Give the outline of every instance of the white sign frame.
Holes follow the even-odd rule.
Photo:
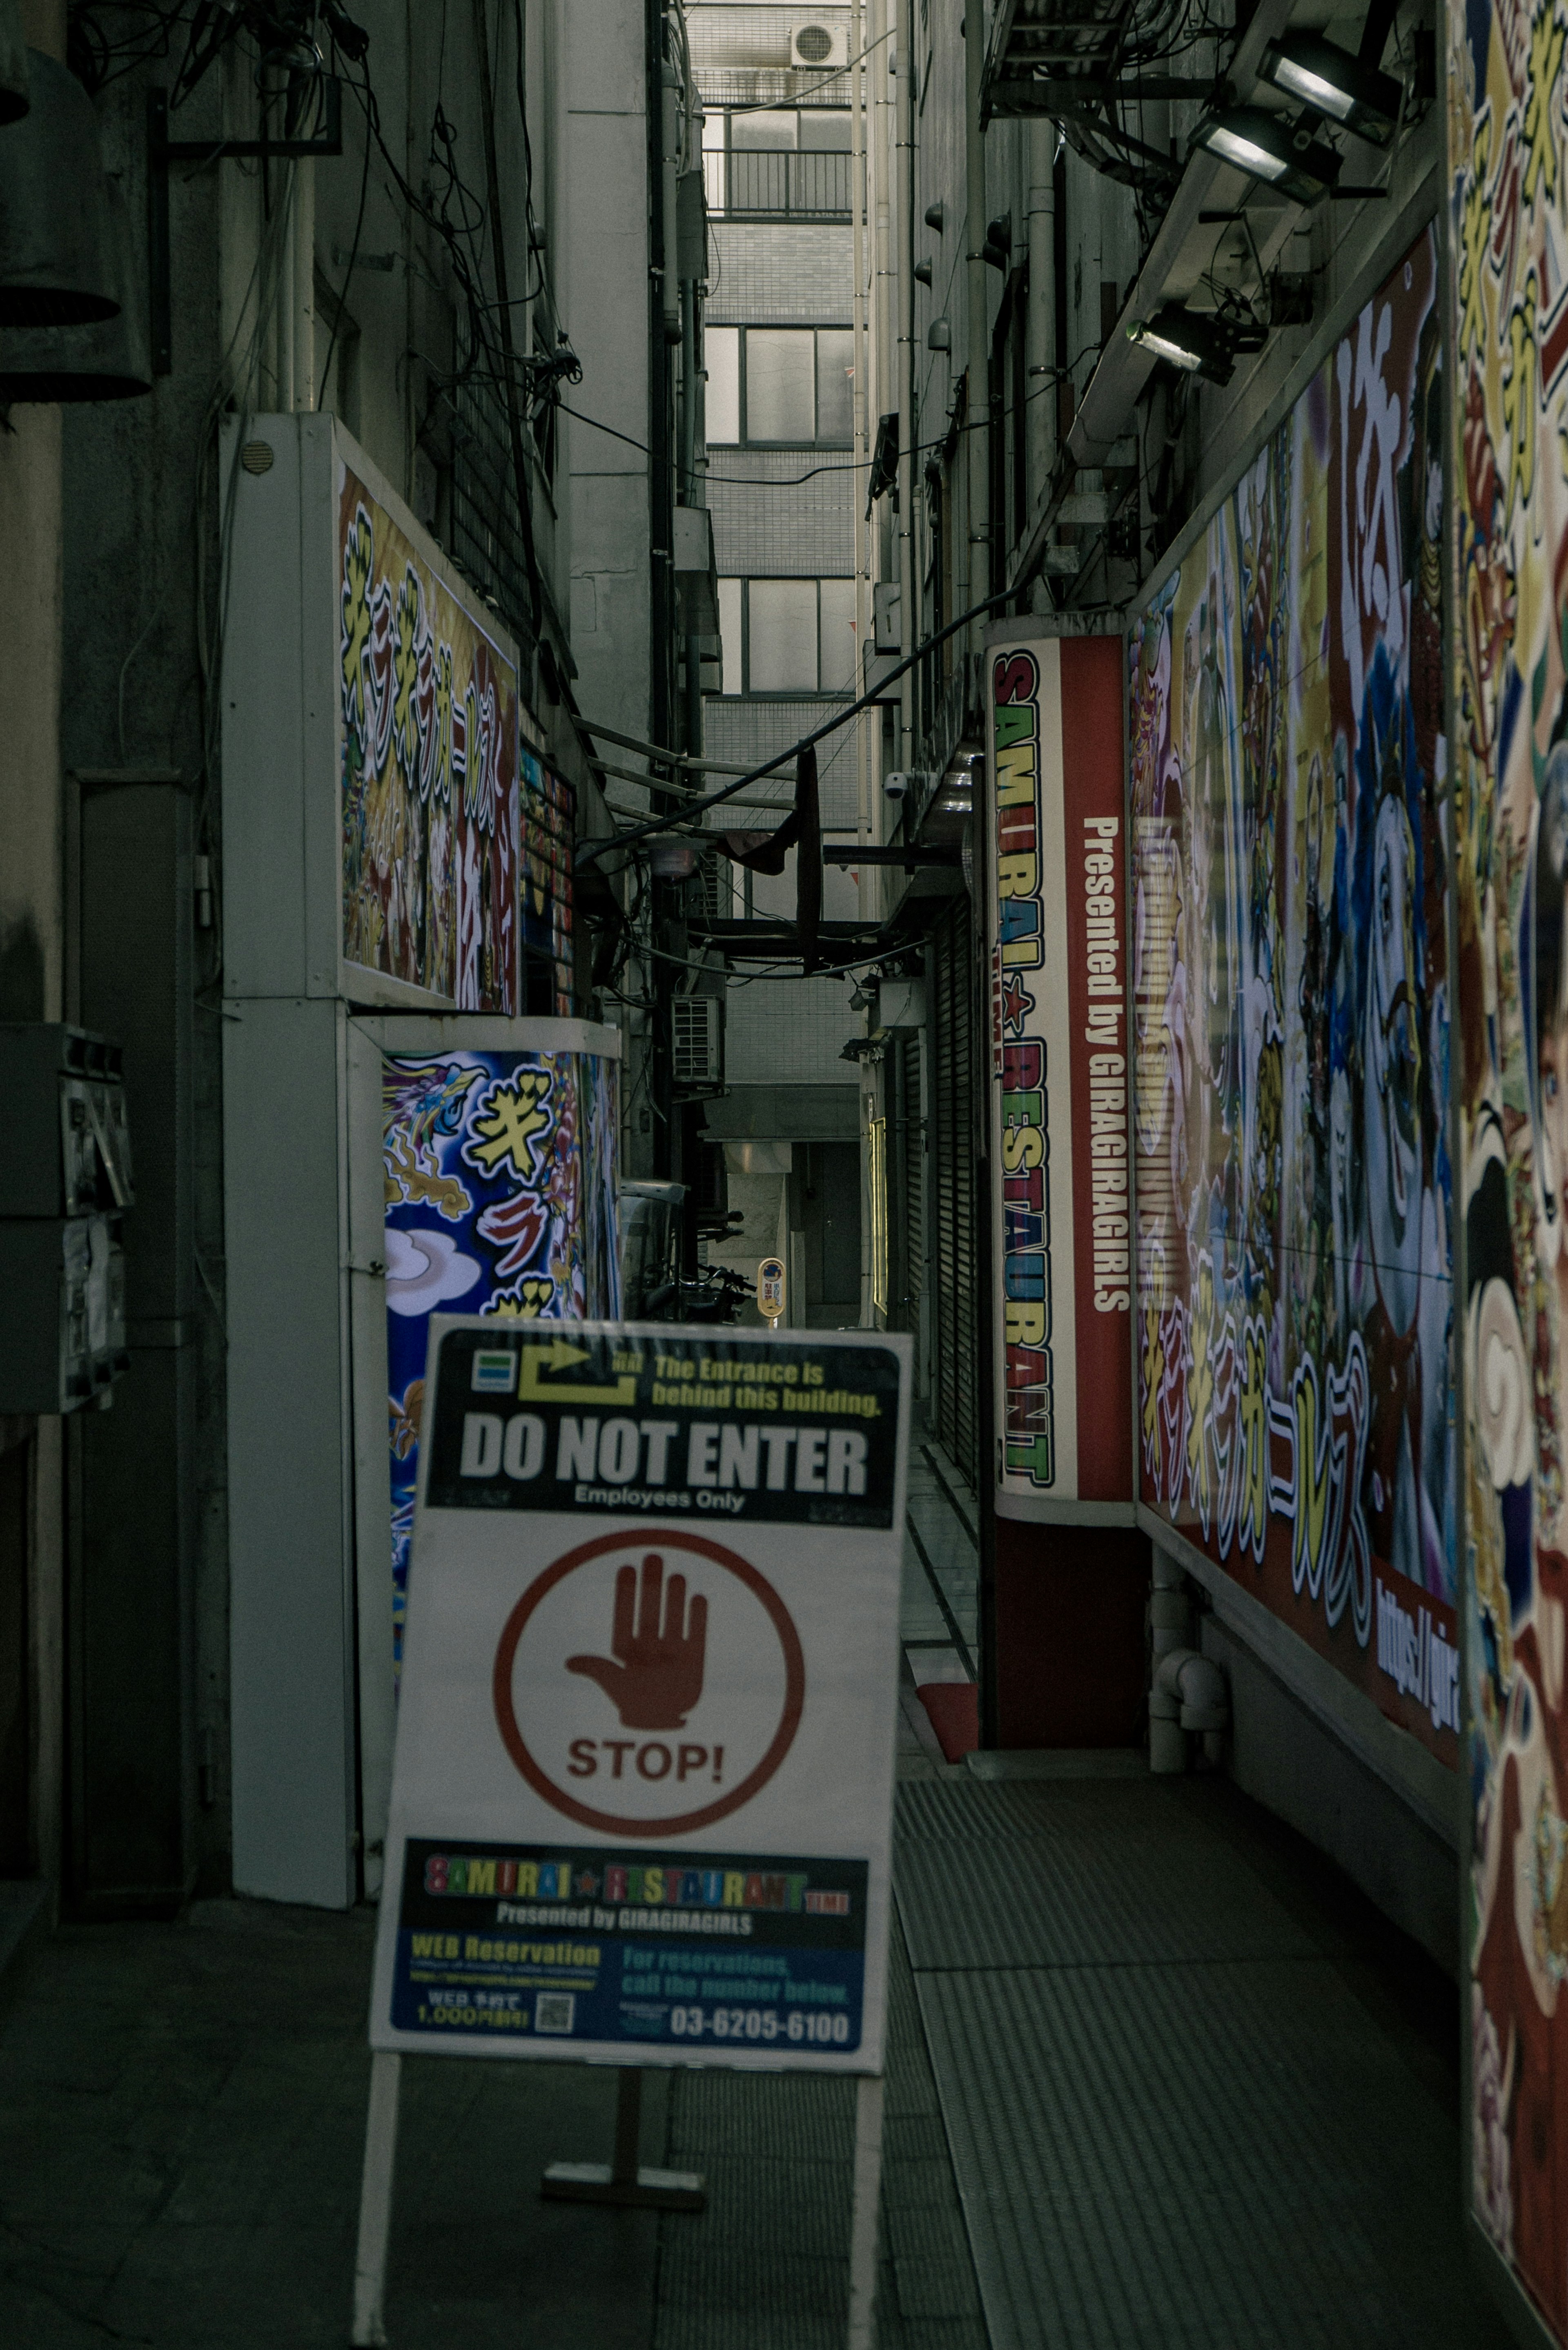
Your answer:
[[[898,1663],[898,1619],[909,1434],[910,1342],[903,1336],[876,1332],[764,1332],[637,1325],[534,1326],[467,1315],[432,1319],[421,1463],[399,1731],[371,2007],[370,2043],[377,2052],[538,2061],[587,2061],[628,2065],[716,2064],[743,2070],[794,2069],[879,2075],[884,2049]],[[746,1657],[744,1689],[733,1671],[704,1685],[689,1716],[689,1742],[650,1734],[644,1744],[603,1734],[618,1702],[605,1688],[614,1673],[612,1617],[627,1570],[638,1569],[636,1629],[645,1628],[649,1559],[669,1560],[663,1621],[668,1627],[678,1560],[688,1568],[687,1625],[694,1625],[698,1582],[713,1614],[714,1652],[731,1662]],[[735,1997],[722,2033],[717,2018],[727,2003],[709,1994],[722,1974],[686,1975],[699,1994],[684,2003],[665,1994],[681,1966],[722,1968],[748,1949],[778,1970],[782,1937],[848,1931],[823,1920],[846,1896],[820,1878],[846,1884],[864,1870],[864,1913],[852,1929],[862,1935],[857,2030],[844,2043],[813,2036],[821,2024],[855,2012],[853,1994],[833,1991],[826,1956],[797,1961],[784,1950],[784,1994],[802,2004],[760,2006],[753,1976],[749,1992]],[[670,1427],[658,1464],[667,1484],[653,1482],[655,1437],[643,1434],[639,1458],[640,1509],[615,1508],[616,1491],[598,1478],[578,1480],[569,1511],[508,1505],[539,1440],[527,1429],[513,1441],[504,1430],[528,1420],[546,1420],[556,1458],[545,1479],[566,1461],[566,1428],[572,1429],[569,1472],[584,1466],[585,1424],[592,1419],[597,1462],[620,1471],[627,1463],[610,1451],[637,1421]],[[432,1981],[448,1964],[456,1970],[434,2005],[416,2005],[413,1918],[421,1902],[438,1918],[454,1871],[436,1868],[448,1846],[482,1848],[488,1844],[504,1858],[507,1847],[556,1849],[560,1863],[539,1863],[526,1898],[514,1878],[510,1899],[496,1892],[497,1874],[482,1866],[478,1896],[467,1892],[467,1849],[451,1936],[422,1933],[424,1981]],[[739,1744],[760,1742],[742,1800],[711,1799],[683,1826],[649,1810],[653,1798],[633,1777],[633,1765],[648,1779],[670,1777],[693,1753],[722,1755],[729,1743],[703,1736],[703,1708],[722,1722],[736,1724]],[[619,2013],[688,2006],[693,2037],[667,2026],[658,2037],[581,2036],[559,2024],[575,2008],[538,2006],[538,1997],[570,1997],[564,1985],[593,1981],[593,2012],[602,2013],[610,1993],[598,1982],[608,1944],[620,1947]],[[602,1759],[624,1774],[632,1792],[613,1800],[644,1807],[640,1825],[625,1813],[605,1825],[593,1804],[579,1804],[575,1818],[561,1806],[573,1797],[564,1777],[592,1748],[596,1774]],[[515,1354],[519,1367],[512,1398],[502,1388],[441,1403],[442,1349],[448,1367],[466,1346],[465,1362]],[[451,1506],[452,1472],[460,1402],[466,1445],[470,1419],[504,1422],[501,1436],[483,1430],[467,1454],[476,1492],[482,1487],[502,1506]],[[606,1856],[597,1898],[562,1892],[549,1870],[594,1853]],[[502,1727],[503,1705],[496,1658],[508,1636],[507,1685],[531,1728],[520,1733],[521,1760]],[[855,1499],[855,1471],[867,1461],[881,1525],[832,1523],[868,1509]],[[826,1384],[856,1357],[880,1358],[879,1388]],[[548,1714],[547,1738],[575,1759],[545,1765],[527,1751],[527,1737]],[[660,1898],[632,1901],[629,1869],[645,1858],[643,1871],[661,1867]],[[614,1357],[640,1363],[620,1411],[591,1397],[614,1398],[624,1375],[604,1371]],[[775,1658],[762,1625],[782,1614],[796,1633],[794,1659],[782,1633]],[[557,1669],[558,1651],[576,1638],[585,1645],[569,1688]],[[861,1591],[846,1598],[850,1549],[867,1571]],[[699,1377],[703,1365],[747,1367],[746,1380]],[[441,2020],[406,2029],[393,2019],[394,1998],[401,1997],[403,2016],[428,2013]],[[512,1471],[487,1466],[490,1448],[504,1440],[512,1446]],[[632,1963],[643,1969],[633,1991],[657,1979],[654,1993],[639,2002],[625,1991]],[[469,1925],[475,1899],[497,1914],[483,1934]],[[463,1975],[471,2022],[458,2022],[454,1976]],[[569,1931],[549,1935],[550,1903],[572,1919]],[[780,1722],[796,1697],[798,1715],[780,1753]],[[678,1862],[686,1896],[675,1902],[664,1891]],[[651,1376],[659,1364],[691,1368],[685,1381]],[[575,1392],[591,1399],[568,1417],[559,1397]],[[777,1503],[768,1498],[769,1476],[776,1469],[784,1480]],[[791,1520],[770,1523],[761,1513],[788,1507]],[[527,1648],[535,1622],[547,1626],[535,1650]],[[566,1884],[580,1887],[594,1870],[568,1873]],[[753,1880],[773,1908],[753,1907]],[[410,1843],[414,1845],[415,1878],[406,1881]],[[762,1719],[779,1694],[779,1722]],[[599,1686],[577,1667],[590,1663],[600,1670]],[[574,1746],[564,1733],[576,1720],[582,1723]],[[764,1585],[778,1604],[772,1607],[752,1586]],[[740,1575],[717,1555],[727,1554],[748,1571]],[[889,1395],[898,1418],[891,1432],[887,1425]],[[743,1877],[743,1900],[734,1898],[732,1879]],[[735,1430],[728,1445],[710,1430]],[[645,1955],[649,1947],[668,1955],[656,1963]],[[538,2030],[541,2016],[554,2018],[555,2029]],[[470,1409],[504,1404],[505,1414]],[[449,1940],[459,1945],[455,1958],[443,1957]],[[538,1954],[565,1952],[558,1965]],[[804,2020],[805,2037],[787,2035]],[[838,2008],[807,2002],[846,2000]],[[841,1970],[853,1982],[852,1957]],[[850,1893],[846,1914],[860,1904]],[[558,1972],[563,1990],[548,1988]]]

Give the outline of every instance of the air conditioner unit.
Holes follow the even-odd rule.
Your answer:
[[[848,64],[847,28],[817,22],[806,22],[794,26],[791,35],[791,65],[796,68],[826,72]]]
[[[675,1088],[685,1093],[705,1093],[722,1087],[724,1066],[724,998],[721,995],[681,994],[672,999],[672,1071]]]

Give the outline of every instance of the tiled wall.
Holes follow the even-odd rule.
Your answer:
[[[820,223],[735,223],[716,220],[710,225],[711,251],[717,265],[716,282],[711,283],[706,316],[710,325],[803,323],[843,327],[852,323],[852,228]]]
[[[759,979],[730,989],[727,1004],[726,1073],[731,1084],[858,1083],[857,1066],[839,1057],[843,1043],[861,1031],[860,1018],[848,1008],[853,983],[839,979]]]
[[[709,490],[718,572],[728,577],[849,577],[854,569],[853,502],[857,482],[852,450],[754,451],[732,447],[711,452]]]

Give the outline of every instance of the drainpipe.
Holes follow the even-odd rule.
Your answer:
[[[697,506],[696,454],[701,390],[698,350],[697,289],[693,281],[684,280],[680,283],[680,308],[682,333],[678,502],[685,506]],[[700,637],[688,633],[681,639],[685,673],[685,740],[689,754],[701,755],[701,732]]]
[[[1221,1668],[1192,1648],[1192,1612],[1180,1566],[1156,1549],[1154,1554],[1150,1618],[1153,1674],[1149,1697],[1150,1770],[1153,1774],[1181,1774],[1188,1767],[1189,1736],[1201,1734],[1207,1759],[1213,1764],[1220,1761],[1223,1735],[1231,1719],[1225,1679]]]
[[[965,17],[967,346],[968,541],[964,604],[971,604],[990,589],[990,466],[988,289],[983,248],[986,231],[986,180],[983,140],[980,125],[981,88],[986,47],[983,0],[967,0]],[[988,615],[981,615],[971,626],[970,639],[978,678]]]
[[[661,212],[663,236],[663,273],[661,282],[664,332],[667,342],[677,346],[682,339],[678,261],[678,156],[681,107],[680,75],[673,62],[666,55],[661,68],[662,103]]]
[[[901,650],[908,654],[917,642],[918,592],[913,555],[914,472],[912,452],[914,434],[913,279],[913,93],[914,64],[911,36],[913,0],[898,0],[895,65],[897,69],[896,218],[893,254],[897,296],[897,374],[899,424],[898,564]],[[913,671],[906,670],[900,682],[898,768],[908,771],[913,759]]]
[[[1027,512],[1031,512],[1049,481],[1055,456],[1056,400],[1051,379],[1057,364],[1054,163],[1057,127],[1048,120],[1033,119],[1028,125],[1027,179],[1027,222],[1029,294],[1026,325],[1026,413]]]
[[[317,406],[315,316],[315,256],[316,183],[314,161],[304,157],[295,161],[292,201],[293,294],[294,315],[292,331],[293,378],[290,405],[295,412],[312,412]]]
[[[868,526],[861,494],[867,455],[867,387],[865,247],[867,172],[864,108],[865,78],[864,64],[865,23],[860,0],[854,0],[849,25],[854,60],[851,79],[852,320],[854,366],[852,413],[856,466],[854,499],[854,555],[856,576],[855,675],[851,689],[857,699],[865,689],[864,651],[867,600],[866,583]],[[857,841],[868,846],[872,837],[867,730],[864,714],[855,720],[857,781]],[[861,920],[877,919],[879,876],[873,868],[862,868],[857,886]]]

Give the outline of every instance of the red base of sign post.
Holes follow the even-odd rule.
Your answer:
[[[683,2211],[701,2211],[706,2205],[705,2181],[701,2175],[639,2166],[639,2150],[642,2077],[640,2069],[628,2067],[619,2071],[614,2165],[555,2163],[544,2172],[540,2191],[545,2199],[575,2200],[618,2207]]]

